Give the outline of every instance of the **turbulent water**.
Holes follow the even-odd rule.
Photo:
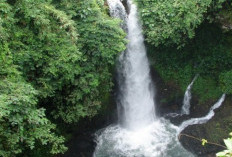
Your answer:
[[[195,76],[191,83],[189,84],[185,92],[183,103],[182,109],[181,112],[182,116],[184,114],[189,115],[190,113],[190,106],[191,96],[192,98],[191,93],[191,89],[193,85],[193,84],[197,78],[198,76],[199,75]]]
[[[98,141],[94,156],[97,157],[193,157],[193,155],[186,151],[180,144],[178,140],[177,135],[178,127],[174,126],[164,119],[160,119],[159,121],[156,121],[151,124],[147,126],[134,131],[127,129],[119,125],[110,126],[98,132]]]
[[[119,111],[120,115],[119,116],[120,120],[126,128],[131,129],[137,129],[150,124],[154,121],[154,96],[150,74],[149,66],[145,48],[143,41],[144,40],[141,27],[136,16],[137,12],[136,6],[130,1],[128,1],[128,5],[130,10],[130,14],[128,16],[127,23],[127,27],[128,31],[127,36],[129,43],[127,46],[127,49],[121,61],[123,69],[119,69],[122,73],[118,78],[124,81],[121,85],[121,95],[119,96],[119,100],[118,104],[121,107]]]
[[[151,80],[148,60],[146,54],[146,49],[145,49],[141,26],[137,17],[137,7],[131,0],[127,0],[129,11],[129,15],[127,15],[125,9],[120,0],[108,0],[111,16],[122,19],[124,23],[123,27],[127,33],[127,37],[129,41],[126,51],[122,53],[119,58],[118,73],[119,94],[117,103],[118,109],[118,117],[119,121],[117,125],[112,125],[100,130],[96,134],[96,139],[97,145],[94,153],[94,157],[193,157],[194,155],[184,149],[181,145],[178,140],[179,127],[173,125],[168,121],[163,118],[158,118],[155,113],[154,88]]]

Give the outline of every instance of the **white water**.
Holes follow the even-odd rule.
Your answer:
[[[215,114],[214,110],[220,107],[224,101],[225,100],[225,96],[227,95],[223,94],[219,100],[211,107],[209,112],[206,116],[199,118],[194,118],[184,121],[179,127],[179,132],[180,132],[186,128],[187,127],[191,125],[198,124],[203,124],[209,121]]]
[[[108,0],[108,4],[110,5],[111,15],[126,21],[126,28],[127,28],[129,44],[127,46],[127,50],[120,55],[118,69],[119,92],[118,103],[117,101],[119,124],[109,126],[101,130],[96,133],[97,139],[96,138],[97,145],[94,153],[94,157],[191,157],[195,156],[184,149],[179,142],[177,137],[179,128],[173,125],[168,121],[162,118],[157,118],[155,114],[155,109],[154,92],[150,74],[149,65],[143,40],[142,30],[137,17],[137,10],[136,5],[132,3],[132,0],[127,0],[130,11],[128,17],[125,13],[125,9],[120,0]]]
[[[154,122],[155,111],[154,106],[154,94],[152,86],[152,82],[150,76],[150,71],[148,61],[144,44],[144,38],[143,38],[141,26],[138,21],[137,14],[137,10],[136,5],[132,4],[132,1],[128,0],[128,5],[130,9],[130,14],[128,15],[127,24],[128,32],[127,37],[129,42],[127,46],[127,50],[123,56],[121,61],[121,65],[122,63],[124,68],[119,70],[123,73],[118,78],[124,81],[121,85],[122,89],[122,93],[119,97],[119,102],[117,104],[121,106],[119,113],[123,113],[119,117],[124,126],[130,129],[134,129],[135,130],[144,126],[146,126]]]
[[[193,85],[193,84],[197,78],[198,76],[197,74],[192,81],[188,86],[185,92],[184,98],[183,100],[183,104],[181,112],[182,116],[184,114],[189,115],[190,113],[190,102],[192,97],[191,94],[191,89]]]
[[[114,17],[118,18],[122,20],[122,24],[121,25],[123,29],[128,29],[126,28],[127,26],[126,22],[127,20],[127,14],[125,8],[121,2],[122,1],[116,0],[108,0],[107,2],[109,6],[110,14],[113,18]]]
[[[187,115],[191,114],[190,113],[190,109],[191,105],[190,102],[192,97],[191,92],[192,87],[194,83],[198,76],[197,74],[192,81],[187,87],[184,95],[183,104],[181,110],[181,112],[179,113],[169,113],[164,116],[166,117],[170,117],[174,118],[178,116]]]
[[[127,36],[129,43],[125,52],[123,52],[119,59],[120,64],[119,69],[119,78],[120,92],[118,104],[119,109],[118,110],[119,124],[110,126],[101,130],[97,134],[97,145],[94,156],[99,157],[174,157],[186,156],[190,157],[193,155],[183,149],[183,148],[178,141],[176,134],[178,128],[164,119],[156,119],[155,112],[154,92],[150,74],[149,65],[144,44],[144,39],[142,34],[142,30],[137,17],[137,10],[136,5],[132,3],[132,0],[128,0],[128,4],[130,11],[127,20],[128,35]],[[111,10],[111,15],[119,18],[123,20],[127,16],[118,13],[117,9],[124,12],[125,9],[119,7],[123,7],[120,0],[108,0]]]
[[[129,130],[118,125],[113,125],[101,130],[96,134],[98,135],[97,142],[97,146],[95,150],[94,157],[193,157],[195,156],[185,150],[178,141],[177,134],[178,127],[174,126],[164,119],[160,119],[159,121],[154,121],[151,125],[141,128],[136,131]]]

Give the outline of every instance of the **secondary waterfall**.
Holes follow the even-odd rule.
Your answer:
[[[184,95],[183,104],[181,110],[181,112],[179,113],[169,113],[164,116],[166,117],[170,117],[174,118],[178,116],[187,115],[191,114],[190,113],[190,106],[191,108],[190,102],[192,97],[191,92],[191,91],[193,84],[197,78],[198,76],[197,74],[192,81],[187,87]]]
[[[214,110],[220,107],[224,101],[225,100],[225,96],[227,95],[223,94],[219,100],[211,107],[209,112],[206,116],[199,118],[194,118],[184,121],[179,127],[179,132],[180,132],[186,128],[187,127],[191,125],[198,124],[202,124],[208,122],[215,114]]]
[[[181,112],[182,116],[184,114],[189,115],[190,113],[190,106],[191,96],[192,98],[191,93],[191,89],[193,85],[193,84],[197,78],[198,76],[197,74],[192,81],[188,86],[185,92],[183,103],[183,104]]]
[[[118,117],[119,121],[118,124],[111,125],[98,131],[96,134],[96,139],[97,145],[94,153],[94,157],[194,157],[194,155],[184,149],[181,145],[178,140],[179,127],[175,126],[165,119],[156,117],[155,112],[154,87],[151,80],[148,60],[146,54],[146,50],[143,42],[144,40],[141,27],[137,15],[137,8],[132,0],[127,0],[129,11],[129,15],[127,15],[125,9],[120,0],[108,0],[111,16],[122,19],[122,27],[127,33],[127,38],[129,42],[127,46],[127,50],[123,52],[119,57],[118,72],[118,77],[119,91],[117,104],[118,108]]]

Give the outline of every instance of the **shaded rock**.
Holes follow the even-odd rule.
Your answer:
[[[210,121],[205,124],[199,125],[193,125],[186,128],[181,134],[185,134],[196,137],[200,139],[205,139],[211,142],[219,144],[224,145],[223,140],[223,139],[228,137],[228,133],[231,132],[232,124],[232,98],[228,96],[221,108],[217,109],[215,115]],[[205,157],[212,156],[216,153],[224,149],[225,148],[216,145],[210,144],[206,144],[206,146],[202,146],[200,141],[190,138],[186,136],[181,136],[180,141],[185,148],[190,151],[196,154],[200,157]]]
[[[96,131],[105,127],[117,121],[117,110],[116,106],[115,101],[112,97],[111,100],[109,104],[96,116],[92,119],[83,119],[78,123],[78,127],[70,132],[69,134],[72,136],[68,142],[67,141],[68,150],[65,154],[56,156],[59,157],[92,157],[96,146],[95,137],[95,133]]]

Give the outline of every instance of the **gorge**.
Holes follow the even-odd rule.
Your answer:
[[[232,148],[226,147],[232,140],[230,133],[232,129],[232,0],[0,0],[0,156],[5,157],[170,157],[215,157],[216,153]],[[224,142],[228,135],[231,140]]]
[[[202,124],[214,116],[213,110],[219,107],[222,103],[224,101],[225,95],[213,106],[206,118],[193,119],[183,122],[179,127],[172,124],[166,119],[156,116],[156,111],[155,86],[152,82],[150,75],[149,65],[144,44],[144,40],[142,32],[142,28],[138,18],[136,5],[132,0],[128,0],[127,3],[129,10],[129,14],[127,15],[124,7],[120,0],[108,0],[109,7],[111,12],[111,16],[123,20],[123,27],[127,34],[127,38],[129,41],[127,48],[119,57],[118,74],[119,89],[117,107],[118,105],[118,124],[109,126],[100,130],[96,133],[97,139],[97,145],[94,153],[94,157],[132,157],[136,156],[147,157],[187,157],[196,156],[183,148],[179,142],[178,135],[183,129],[190,125],[197,124]],[[185,100],[182,110],[183,114],[189,114],[190,102],[191,97],[189,94],[193,83],[197,77],[197,75],[186,90],[187,96],[185,93]]]

